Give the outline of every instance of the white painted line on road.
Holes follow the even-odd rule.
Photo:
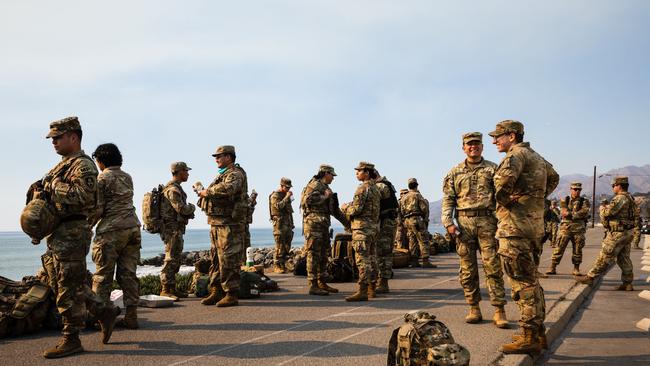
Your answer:
[[[647,332],[650,331],[650,320],[649,318],[645,318],[636,323],[636,327],[642,330]]]
[[[365,307],[365,305],[346,310],[346,311],[334,314],[315,320],[294,326],[283,330],[277,331],[248,340],[247,341],[220,348],[216,350],[192,357],[183,360],[168,364],[168,366],[176,366],[197,360],[212,355],[248,344],[270,337],[290,331],[312,324],[335,317],[342,316],[342,314],[348,313]],[[454,276],[444,280],[433,284],[427,287],[434,287],[438,285],[458,278]],[[420,288],[405,292],[407,294],[421,290]],[[434,302],[435,303],[449,298],[445,298]],[[337,341],[325,346],[341,342]],[[394,298],[402,297],[400,294]],[[458,294],[452,296],[458,296]],[[460,294],[462,294],[461,290]],[[315,350],[311,352],[317,351]]]
[[[641,291],[638,296],[644,299],[649,300],[650,300],[650,290],[643,290],[645,291]]]
[[[424,307],[419,309],[403,312],[401,316],[393,318],[389,320],[376,325],[371,327],[366,328],[360,331],[337,340],[326,344],[316,348],[310,351],[294,357],[281,363],[275,364],[279,366],[285,365],[305,356],[309,355],[331,346],[355,337],[377,328],[397,321],[403,319],[404,313],[413,312],[423,310],[430,308],[431,307]],[[442,299],[440,299],[432,303],[433,304],[443,301],[448,300],[463,294],[460,290],[458,293],[454,294]],[[442,282],[446,282],[452,279],[447,280]]]

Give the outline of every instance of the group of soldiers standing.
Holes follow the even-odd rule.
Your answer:
[[[553,166],[523,141],[524,127],[519,121],[507,120],[498,123],[490,135],[499,152],[506,154],[498,165],[483,158],[483,135],[478,132],[467,133],[461,137],[465,160],[451,169],[443,181],[442,223],[455,243],[460,260],[459,277],[469,309],[465,322],[476,323],[482,321],[477,252],[481,257],[491,304],[495,308],[493,322],[499,328],[508,328],[503,273],[510,277],[513,299],[519,307],[521,332],[501,349],[506,353],[530,353],[545,347],[544,323],[545,311],[544,292],[539,282],[538,268],[545,228],[545,200],[560,182]],[[85,304],[96,316],[102,329],[102,341],[108,343],[118,312],[109,299],[114,274],[124,292],[125,316],[120,322],[125,328],[137,328],[138,281],[135,273],[140,254],[140,224],[133,206],[133,183],[130,175],[121,170],[122,156],[115,144],[101,144],[93,154],[99,173],[92,159],[81,150],[81,127],[76,116],[50,123],[49,137],[63,160],[33,187],[37,196],[52,203],[59,223],[47,238],[48,250],[43,259],[64,325],[62,342],[43,353],[46,358],[62,357],[83,351],[79,337]],[[419,192],[416,178],[408,179],[408,190],[401,190],[399,200],[393,183],[379,174],[374,164],[362,161],[355,168],[358,185],[351,202],[341,204],[330,186],[337,174],[332,166],[323,164],[301,192],[300,202],[310,295],[324,296],[339,291],[329,285],[326,266],[331,248],[330,235],[331,217],[336,218],[350,233],[359,275],[357,291],[345,301],[365,301],[389,290],[388,281],[392,274],[392,253],[399,226],[409,240],[409,248],[414,266],[434,267],[429,260],[430,237],[428,233],[429,205]],[[222,307],[238,305],[240,270],[246,247],[251,245],[248,227],[256,201],[254,195],[249,196],[246,171],[236,162],[235,146],[223,145],[213,154],[218,168],[218,176],[205,188],[198,181],[193,187],[199,198],[197,205],[206,215],[210,226],[211,256],[209,294],[200,303]],[[573,273],[581,282],[590,283],[615,259],[624,270],[622,289],[631,289],[631,263],[629,259],[629,243],[632,239],[631,230],[638,219],[638,210],[627,192],[627,177],[617,177],[612,188],[616,194],[612,202],[601,206],[600,213],[608,233],[596,264],[585,277],[580,274],[586,220],[589,214],[589,202],[580,196],[581,184],[572,182],[570,196],[560,202],[560,210],[552,213],[560,218],[555,244],[549,275],[554,274],[569,241],[573,243]],[[175,277],[179,270],[185,227],[196,211],[180,184],[188,180],[190,168],[183,161],[171,164],[172,179],[163,187],[161,206],[162,229],[160,233],[166,252],[161,275],[161,295],[177,298],[187,296],[175,286]],[[276,245],[275,271],[284,272],[294,233],[292,180],[282,177],[279,189],[269,195],[269,211]],[[98,269],[92,278],[92,289],[84,282],[86,263],[95,223],[97,227],[91,255]]]

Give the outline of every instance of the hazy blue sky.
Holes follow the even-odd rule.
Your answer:
[[[400,188],[409,177],[418,177],[423,194],[433,201],[441,197],[441,181],[446,172],[462,159],[460,134],[470,131],[490,132],[498,121],[511,118],[525,123],[527,140],[563,174],[578,173],[590,174],[595,164],[603,171],[622,166],[646,164],[650,129],[650,2],[644,1],[288,1],[72,1],[40,2],[24,0],[0,4],[0,121],[4,138],[0,148],[2,159],[0,230],[17,230],[26,188],[59,160],[46,136],[49,121],[71,115],[79,115],[84,131],[84,148],[89,155],[99,143],[114,142],[123,150],[125,170],[134,176],[137,208],[145,191],[169,179],[169,162],[184,159],[193,169],[189,180],[208,182],[217,174],[212,154],[217,145],[236,144],[239,162],[248,172],[249,186],[261,193],[254,226],[269,226],[267,198],[282,176],[293,178],[296,196],[321,162],[334,165],[339,175],[332,186],[344,202],[350,199],[357,184],[353,169],[360,160],[371,161]],[[501,157],[487,139],[485,157],[498,163]],[[204,216],[199,215],[190,227],[207,227]]]

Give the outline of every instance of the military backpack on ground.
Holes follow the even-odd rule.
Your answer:
[[[161,202],[163,198],[163,192],[164,188],[162,184],[157,187],[153,188],[151,192],[145,193],[142,205],[142,216],[143,228],[148,232],[153,234],[162,232],[163,227],[161,212]]]
[[[461,345],[456,343],[450,331],[444,323],[435,320],[435,316],[423,311],[404,314],[405,324],[393,331],[389,344],[388,351],[387,366],[465,366],[470,364],[470,355],[468,350]]]
[[[335,237],[330,260],[328,261],[327,270],[331,278],[330,282],[340,283],[345,282],[353,282],[355,278],[355,274],[354,267],[351,262],[350,251],[351,234],[347,233],[338,233]]]
[[[50,287],[33,278],[27,281],[17,282],[4,277],[0,276],[0,338],[31,333],[41,328],[48,315],[48,310],[52,300],[50,296]]]
[[[239,298],[246,299],[255,298],[259,297],[262,290],[262,280],[260,275],[254,272],[242,271],[240,273],[240,277]]]

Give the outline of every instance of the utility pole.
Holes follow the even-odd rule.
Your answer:
[[[596,227],[595,226],[595,214],[596,210],[595,210],[596,190],[596,166],[594,166],[593,178],[592,203],[592,228]]]

